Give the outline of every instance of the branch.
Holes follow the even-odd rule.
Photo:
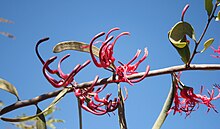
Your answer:
[[[157,76],[161,75],[168,74],[175,72],[181,71],[198,70],[220,70],[220,64],[190,64],[189,68],[184,65],[181,65],[169,67],[161,69],[149,71],[148,76],[145,78],[150,77]],[[58,91],[49,92],[28,100],[18,101],[15,103],[6,107],[1,110],[0,111],[0,116],[5,114],[16,109],[27,106],[34,105],[40,102],[50,98],[56,97],[62,90],[56,90]],[[96,85],[100,85],[108,83],[113,83],[113,77],[108,77],[110,78],[103,78],[98,80],[96,84]],[[130,76],[128,76],[128,79],[134,79],[141,78],[145,73],[146,72],[142,72],[140,73],[134,74]],[[92,81],[88,82],[84,82],[77,85],[77,88],[83,88],[88,87],[94,82]],[[67,92],[72,92],[73,90],[73,89],[69,91]]]

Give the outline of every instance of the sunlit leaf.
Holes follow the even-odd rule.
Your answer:
[[[215,20],[218,21],[220,20],[220,11],[219,11]]]
[[[2,89],[16,96],[19,101],[18,93],[15,87],[15,86],[12,85],[12,84],[5,80],[0,78],[0,89]]]
[[[65,95],[69,90],[69,88],[64,88],[55,98],[48,107],[41,112],[35,115],[31,116],[27,116],[19,118],[9,118],[1,117],[1,120],[9,122],[20,122],[30,120],[37,117],[41,115],[47,111],[54,106],[56,105],[54,104],[57,104]]]
[[[205,0],[205,8],[207,12],[208,16],[210,16],[212,12],[213,8],[213,2],[212,4],[213,0]]]
[[[204,47],[202,51],[201,50],[201,54],[203,52],[214,42],[214,38],[211,38],[209,39],[204,43]]]
[[[42,112],[40,108],[37,106],[37,113],[35,114],[40,114],[40,113],[42,114],[40,115],[35,119],[37,120],[36,123],[36,128],[39,129],[47,129],[45,117],[43,113],[41,113]]]
[[[179,48],[184,48],[187,44],[187,42],[182,40],[184,39],[183,38],[187,35],[192,39],[195,41],[196,40],[195,35],[194,29],[193,28],[190,24],[186,22],[181,21],[179,22],[173,26],[169,32],[169,33],[168,37],[171,43],[175,46]]]
[[[4,104],[0,99],[0,107],[4,106]]]
[[[190,52],[189,47],[190,46],[186,45],[182,48],[183,47],[180,48],[178,47],[170,41],[171,43],[177,51],[181,57],[181,59],[185,64],[189,61],[190,57]],[[186,41],[186,37],[184,36],[180,42],[185,42]],[[168,34],[169,36],[170,31]]]
[[[89,44],[83,43],[84,42],[70,41],[63,41],[65,42],[61,42],[54,46],[56,47],[53,48],[53,52],[56,53],[61,52],[67,50],[74,50],[82,52],[86,52],[88,53],[90,52],[89,48]],[[99,57],[99,48],[98,48],[95,46],[92,47],[93,53],[94,55],[98,57]]]

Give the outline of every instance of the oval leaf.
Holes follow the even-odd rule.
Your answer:
[[[211,38],[209,39],[204,43],[204,47],[202,51],[201,50],[201,54],[203,52],[214,42],[214,38]]]
[[[37,129],[47,129],[46,122],[44,114],[42,114],[37,117],[36,126]],[[38,114],[42,112],[40,108],[37,106],[37,110],[36,114]]]
[[[210,16],[212,12],[213,8],[213,4],[212,1],[214,0],[205,0],[205,8],[207,12],[208,16]]]
[[[90,53],[89,46],[90,45],[82,42],[72,41],[63,41],[65,42],[61,42],[54,46],[56,47],[53,48],[53,52],[56,53],[57,53],[67,50],[75,50],[77,51]],[[92,47],[93,51],[93,54],[98,57],[99,57],[99,51],[100,49],[95,46]]]
[[[60,101],[70,89],[68,88],[64,88],[55,98],[48,107],[41,112],[35,115],[31,116],[27,116],[19,118],[9,118],[1,117],[1,120],[9,122],[20,122],[29,120],[37,117],[43,114]]]
[[[18,93],[16,89],[12,84],[5,80],[0,78],[0,89],[2,89],[16,96],[19,101]]]
[[[186,46],[188,44],[185,42],[183,42],[183,40],[185,36],[186,35],[187,35],[192,39],[195,41],[196,40],[195,35],[194,29],[193,28],[190,24],[186,22],[181,21],[179,22],[173,26],[169,32],[169,33],[168,37],[171,43],[175,46],[179,48],[182,48]]]

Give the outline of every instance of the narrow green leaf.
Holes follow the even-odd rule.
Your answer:
[[[20,122],[29,120],[37,117],[44,113],[57,104],[65,95],[69,90],[69,88],[64,88],[55,98],[48,107],[41,112],[35,115],[31,116],[27,116],[19,118],[8,118],[2,117],[0,118],[4,121],[11,122]]]
[[[18,91],[17,93],[17,91],[15,87],[15,86],[12,85],[12,84],[5,80],[1,78],[0,79],[0,89],[4,90],[16,96],[19,101]]]
[[[205,0],[205,8],[207,12],[208,16],[210,16],[212,12],[213,8],[213,2],[212,4],[213,0]]]
[[[168,115],[168,111],[169,111],[172,105],[174,97],[175,90],[175,86],[177,82],[175,78],[174,80],[174,76],[172,74],[172,83],[170,89],[170,90],[167,97],[162,109],[157,119],[152,128],[153,129],[160,129],[166,119],[167,115]]]
[[[189,23],[181,21],[177,23],[171,28],[171,30],[169,32],[168,37],[171,43],[175,46],[179,48],[183,48],[188,44],[186,43],[188,42],[184,41],[183,40],[187,34],[191,39],[195,40],[193,41],[196,41],[195,34],[193,27],[189,24]]]
[[[89,44],[83,43],[84,42],[70,41],[63,41],[65,42],[61,42],[54,46],[53,51],[54,53],[58,53],[66,50],[74,50],[82,52],[86,52],[88,53],[90,52],[89,48]],[[92,47],[93,51],[93,54],[98,57],[99,57],[99,48],[98,48],[95,46]]]
[[[40,114],[40,113],[42,114],[40,115],[35,119],[37,120],[36,123],[36,128],[39,129],[47,129],[45,117],[43,113],[41,113],[42,112],[40,108],[37,106],[37,113],[35,114]]]
[[[201,50],[201,54],[203,52],[214,42],[214,38],[211,38],[209,39],[204,43],[204,47],[202,51]]]
[[[219,11],[215,20],[218,21],[220,21],[220,11]]]

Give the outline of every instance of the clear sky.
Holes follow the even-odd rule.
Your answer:
[[[173,0],[141,0],[137,1],[127,0],[113,0],[109,1],[103,0],[83,0],[79,1],[75,0],[38,0],[34,1],[26,0],[1,0],[0,9],[0,17],[11,20],[15,24],[10,24],[0,23],[0,31],[4,31],[9,32],[16,36],[16,39],[10,39],[0,35],[0,57],[1,61],[0,76],[15,85],[22,100],[29,99],[47,92],[57,90],[49,84],[42,74],[42,66],[37,57],[34,50],[35,44],[41,38],[49,36],[50,40],[46,43],[39,46],[44,60],[56,55],[60,58],[69,52],[72,56],[64,62],[62,66],[65,72],[69,72],[77,63],[81,64],[91,57],[87,54],[72,51],[68,51],[57,54],[52,52],[53,46],[62,41],[73,40],[89,43],[93,36],[102,31],[107,31],[115,26],[121,29],[118,33],[125,31],[129,31],[132,35],[123,37],[116,43],[114,56],[119,60],[123,62],[127,62],[131,59],[138,49],[144,50],[146,46],[149,51],[149,55],[145,62],[140,65],[138,71],[144,71],[146,66],[150,64],[151,70],[183,64],[178,54],[169,42],[167,38],[167,33],[174,24],[180,20],[181,12],[184,6],[189,3],[190,7],[185,16],[185,21],[189,22],[193,25],[198,40],[206,23],[207,15],[204,6],[204,1],[186,0],[175,1]],[[148,78],[133,86],[123,83],[120,85],[128,87],[129,96],[125,104],[127,121],[129,129],[150,129],[157,117],[161,109],[169,90],[171,83],[170,75],[159,76]],[[220,116],[212,110],[208,113],[206,113],[207,108],[204,106],[200,106],[199,110],[191,114],[191,116],[185,119],[185,114],[169,115],[162,128],[165,129],[196,129],[203,128],[215,129],[219,127]],[[69,94],[56,106],[61,109],[54,114],[55,118],[64,119],[66,123],[56,124],[58,129],[78,129],[77,102],[74,94]],[[209,71],[192,71],[183,73],[182,80],[187,85],[194,87],[196,93],[198,93],[201,85],[211,90],[213,84],[219,84],[219,72]],[[119,129],[118,116],[113,114],[101,116],[96,116],[87,112],[83,112],[83,125],[84,129]],[[97,73],[101,78],[111,76],[107,71],[98,69],[92,63],[78,74],[76,78],[77,82],[92,81]],[[213,21],[203,41],[211,37],[215,38],[214,47],[220,46],[220,22]],[[219,59],[212,58],[213,51],[209,48],[207,51],[196,56],[192,63],[219,63]],[[23,113],[30,115],[35,113],[35,107],[27,107],[7,114],[8,117],[14,117]],[[10,105],[16,101],[16,97],[0,90],[0,100],[4,101],[6,105]],[[13,129],[14,127],[7,123],[0,120],[0,125],[1,129]],[[117,95],[117,86],[112,84],[107,88],[113,95]],[[52,99],[38,104],[43,110],[52,100]],[[220,99],[214,103],[220,112]],[[193,47],[193,41],[190,46]],[[202,46],[198,48],[202,49]]]

